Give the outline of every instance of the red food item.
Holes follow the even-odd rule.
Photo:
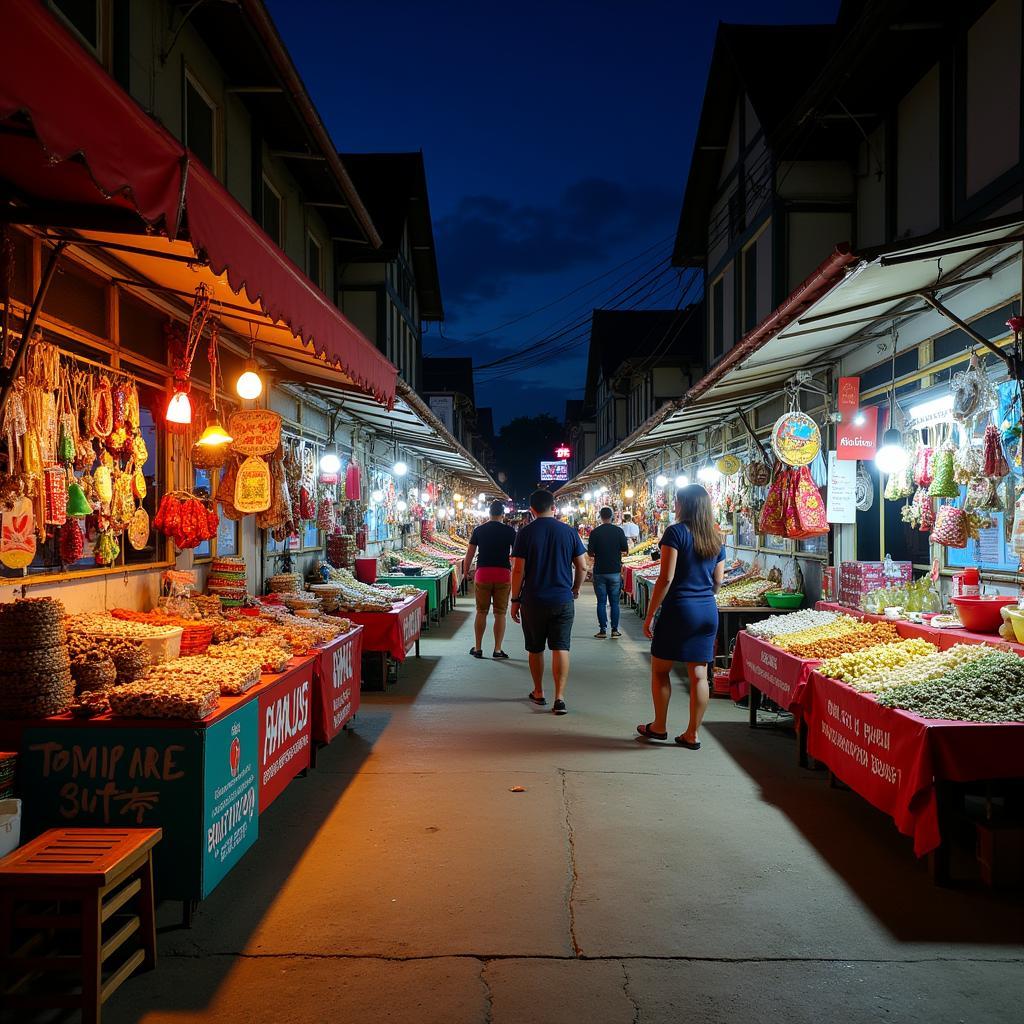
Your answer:
[[[84,537],[76,519],[71,518],[61,527],[60,542],[60,550],[61,560],[64,565],[71,565],[79,560],[84,555]]]

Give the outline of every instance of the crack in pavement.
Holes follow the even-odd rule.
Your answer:
[[[620,965],[622,969],[623,977],[623,992],[627,999],[633,1007],[633,1024],[639,1024],[640,1016],[640,1008],[639,1004],[633,997],[630,991],[630,981],[625,962],[621,962]]]
[[[568,856],[571,880],[567,897],[567,904],[570,939],[576,958],[582,958],[582,950],[577,938],[574,903],[578,881],[578,875],[575,851],[575,837],[569,809],[569,798],[567,788],[567,773],[562,769],[558,770],[561,780],[561,789],[568,848]]]
[[[485,1024],[493,1024],[494,1016],[494,994],[488,979],[486,978],[489,961],[483,961],[481,967],[480,978],[485,990],[486,1003]]]

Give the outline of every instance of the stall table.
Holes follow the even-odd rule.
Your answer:
[[[163,828],[164,839],[154,854],[159,897],[183,900],[187,918],[196,902],[207,897],[259,838],[259,818],[293,778],[310,766],[312,692],[316,665],[323,653],[292,659],[283,673],[264,675],[258,685],[241,696],[221,697],[217,711],[202,720],[118,717],[108,714],[85,720],[65,714],[42,719],[0,722],[0,745],[19,752],[19,787],[24,803],[24,833],[28,838],[52,827],[142,826]]]
[[[403,574],[391,574],[378,576],[378,581],[397,587],[402,586],[412,586],[427,593],[427,615],[430,620],[437,622],[443,614],[447,613],[448,601],[450,593],[450,583],[453,572],[452,568],[434,573],[425,571],[420,576],[407,576]]]
[[[338,614],[363,627],[362,641],[364,654],[377,654],[381,657],[382,685],[386,687],[389,656],[399,663],[404,662],[410,650],[415,649],[416,658],[420,656],[420,637],[423,621],[427,613],[427,593],[421,590],[415,597],[411,597],[387,611],[361,612],[343,612]]]
[[[327,745],[354,719],[360,705],[361,685],[361,660],[364,628],[356,624],[349,632],[322,647],[315,662],[313,676],[314,690],[312,704],[312,737],[314,744]],[[316,749],[313,749],[314,765]]]
[[[1021,752],[1024,747],[1024,723],[987,724],[926,719],[908,712],[884,707],[872,695],[861,693],[816,671],[810,674],[805,712],[808,726],[808,752],[829,768],[833,775],[875,807],[890,816],[902,833],[913,837],[915,853],[920,856],[938,851],[942,842],[940,791],[945,784],[1021,778],[1024,774]]]
[[[732,605],[728,606],[719,606],[719,629],[717,643],[717,651],[723,657],[728,658],[741,631],[745,629],[748,624],[779,613],[777,609],[765,606],[751,606]]]

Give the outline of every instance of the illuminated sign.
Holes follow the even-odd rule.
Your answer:
[[[568,465],[566,461],[562,460],[556,461],[542,461],[540,464],[540,480],[543,482],[568,482]]]
[[[566,445],[562,444],[555,449],[555,458],[558,460],[568,460],[571,456],[571,449]]]

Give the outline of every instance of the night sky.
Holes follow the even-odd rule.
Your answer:
[[[477,376],[477,405],[493,405],[497,427],[516,415],[548,412],[561,420],[566,399],[583,397],[587,331],[576,325],[592,307],[618,300],[628,304],[671,308],[682,293],[679,275],[665,267],[677,221],[717,22],[831,22],[839,4],[834,0],[738,0],[705,6],[664,0],[623,4],[621,0],[523,1],[517,4],[403,1],[364,4],[268,1],[270,10],[337,147],[343,151],[424,151],[446,317],[440,331],[432,324],[424,339],[425,355],[473,355],[476,364],[487,363],[563,329],[559,342],[568,349],[552,359],[509,375],[496,368]]]

